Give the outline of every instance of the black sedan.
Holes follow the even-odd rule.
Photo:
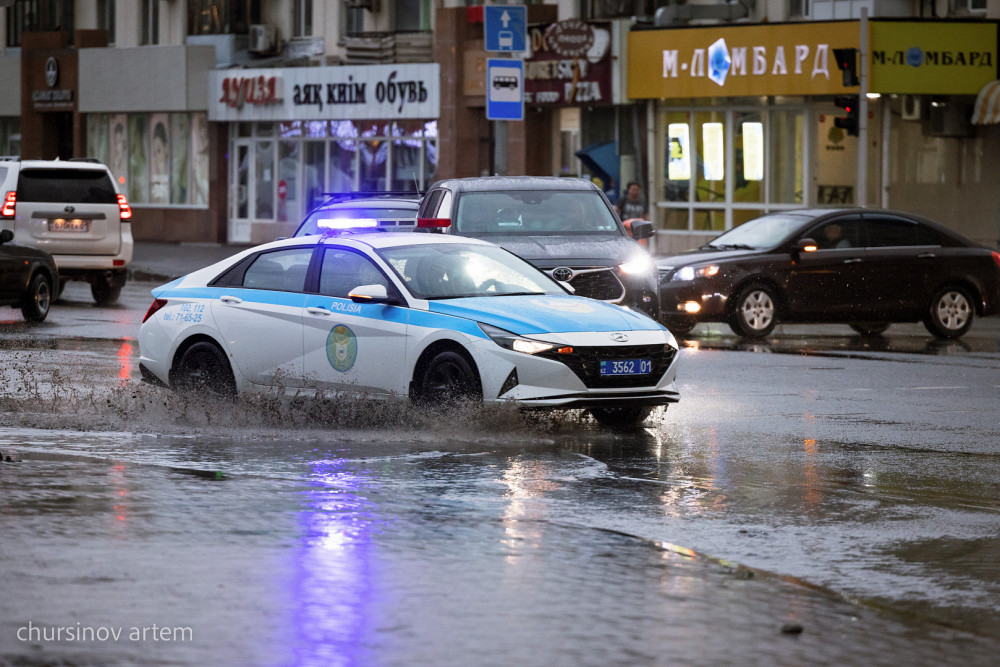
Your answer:
[[[762,216],[724,233],[706,245],[683,254],[657,260],[663,323],[676,334],[688,333],[698,322],[726,322],[737,335],[753,338],[767,337],[777,323],[847,323],[861,335],[879,335],[894,322],[922,322],[934,336],[957,339],[969,330],[975,317],[1000,313],[1000,252],[978,245],[932,221],[904,212],[870,209],[819,209],[787,211]]]
[[[57,268],[51,255],[44,251],[29,247],[10,244],[14,236],[12,230],[0,230],[0,305],[19,307],[25,320],[31,322],[41,322],[47,317],[54,292],[54,287],[58,285],[59,279]]]

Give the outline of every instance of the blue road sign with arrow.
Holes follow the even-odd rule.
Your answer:
[[[527,11],[525,5],[485,5],[484,10],[484,26],[485,50],[489,52],[504,52],[525,51],[527,47]]]

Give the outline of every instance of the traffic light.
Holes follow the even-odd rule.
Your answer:
[[[847,115],[834,118],[835,127],[845,130],[849,136],[858,136],[858,107],[859,97],[856,95],[835,96],[834,103],[836,107],[844,109]]]
[[[843,83],[843,87],[851,87],[859,85],[859,80],[857,74],[857,57],[858,49],[854,48],[833,49],[838,68],[842,71]]]

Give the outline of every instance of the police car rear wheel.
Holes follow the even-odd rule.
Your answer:
[[[186,391],[228,397],[235,396],[236,390],[231,368],[223,352],[215,344],[203,341],[194,344],[185,351],[175,369],[173,381],[177,388]]]
[[[447,350],[438,353],[426,364],[420,377],[418,397],[420,402],[430,405],[453,406],[462,402],[481,400],[481,392],[476,372],[467,358],[456,351]]]
[[[641,407],[597,408],[591,409],[591,415],[601,424],[610,428],[621,429],[640,428],[653,409],[651,406]]]

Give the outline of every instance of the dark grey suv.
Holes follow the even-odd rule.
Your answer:
[[[446,180],[435,183],[422,199],[417,219],[449,219],[449,233],[487,240],[503,247],[535,265],[553,278],[571,285],[576,294],[626,306],[646,313],[657,321],[659,317],[659,302],[652,258],[637,241],[653,236],[652,222],[634,221],[628,231],[601,190],[587,180],[572,178],[526,177],[486,177]]]

